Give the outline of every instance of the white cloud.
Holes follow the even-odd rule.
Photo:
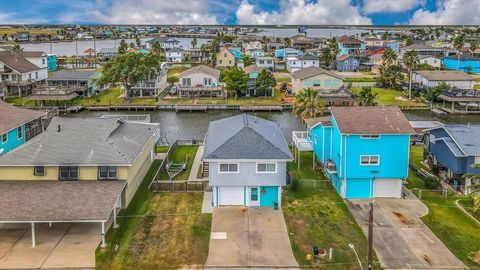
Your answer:
[[[243,0],[236,12],[237,20],[239,24],[262,24],[283,25],[306,24],[351,24],[355,25],[362,24],[372,24],[371,19],[362,15],[359,10],[359,8],[352,5],[350,0],[319,0],[316,2],[312,2],[305,0],[283,0],[279,11],[256,11],[257,7],[249,3],[247,0]]]
[[[431,11],[424,9],[420,9],[415,12],[410,20],[410,24],[438,25],[461,24],[477,24],[480,20],[480,14],[478,11],[478,5],[480,2],[476,0],[443,0],[437,2],[436,9],[435,11]]]
[[[0,25],[5,24],[29,24],[42,23],[46,23],[46,20],[41,18],[32,18],[24,19],[26,18],[18,19],[20,17],[13,14],[2,12],[0,10]]]
[[[218,24],[216,16],[209,13],[207,1],[203,0],[188,1],[178,0],[163,1],[151,0],[115,0],[111,1],[100,0],[96,0],[95,3],[80,3],[78,7],[74,8],[72,12],[64,14],[59,18],[63,23],[83,21],[94,21],[100,23],[123,24]]]
[[[363,10],[366,14],[379,13],[395,13],[408,11],[420,5],[424,5],[426,0],[364,0]]]

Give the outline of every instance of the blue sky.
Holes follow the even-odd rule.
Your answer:
[[[0,24],[14,24],[47,23],[53,24],[66,23],[131,24],[353,24],[371,24],[382,25],[405,24],[469,24],[480,23],[480,16],[478,10],[480,0],[277,0],[179,0],[175,1],[169,0],[0,0]]]

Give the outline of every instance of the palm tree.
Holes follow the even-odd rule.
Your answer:
[[[474,55],[476,50],[477,50],[478,46],[478,41],[476,40],[474,40],[470,42],[470,51],[472,55]]]
[[[396,54],[391,48],[387,47],[383,52],[382,57],[382,62],[389,66],[393,65],[396,61],[397,60],[397,56]]]
[[[23,51],[23,47],[22,49],[19,43],[15,43],[12,48],[13,53],[14,52]]]
[[[374,106],[376,105],[376,101],[375,101],[377,94],[372,92],[372,88],[370,87],[362,87],[362,89],[358,95],[357,95],[356,99],[359,105],[364,106]]]
[[[290,47],[291,45],[291,39],[287,37],[283,40],[285,41],[285,45],[286,47]]]
[[[332,61],[332,55],[330,47],[325,47],[321,49],[320,61],[322,62],[325,68],[330,69]]]
[[[457,52],[457,69],[459,69],[460,61],[460,51],[464,46],[465,41],[464,40],[464,36],[463,34],[459,34],[455,36],[453,40],[453,46]]]
[[[413,71],[419,63],[419,59],[416,51],[406,51],[403,57],[403,61],[409,72],[409,88],[408,92],[409,96],[409,99],[411,99],[411,95],[412,77]]]
[[[158,40],[155,40],[153,44],[152,45],[152,52],[157,53],[155,54],[159,54],[161,52],[161,48],[160,44]]]
[[[316,91],[311,88],[304,88],[297,93],[296,98],[294,105],[293,112],[296,116],[300,117],[303,119],[315,117],[319,114],[323,115],[325,108],[325,104]]]
[[[191,44],[192,48],[195,48],[197,44],[197,40],[198,39],[194,38],[191,40]]]

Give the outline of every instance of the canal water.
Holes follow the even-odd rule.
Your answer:
[[[159,123],[161,132],[160,137],[160,142],[165,143],[172,143],[178,139],[203,139],[207,131],[209,122],[242,113],[240,111],[232,110],[212,110],[205,113],[195,112],[181,112],[177,113],[174,111],[153,111],[131,112],[124,111],[114,112],[94,112],[84,111],[76,115],[73,114],[67,117],[99,117],[106,114],[149,114],[151,118],[151,122]],[[294,117],[290,111],[285,112],[260,112],[255,115],[273,121],[278,124],[288,143],[290,143],[292,131],[300,131],[306,129],[298,117]],[[470,115],[466,116],[460,115],[453,116],[449,115],[438,116],[427,111],[408,111],[404,113],[409,120],[433,120],[440,121],[446,124],[480,124],[480,116],[474,116]]]

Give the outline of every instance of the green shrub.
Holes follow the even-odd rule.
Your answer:
[[[434,177],[427,177],[424,179],[425,187],[428,189],[436,189],[440,186],[440,182],[438,178]]]
[[[432,164],[431,170],[433,174],[438,175],[440,170],[439,165],[437,164],[433,165]]]
[[[290,181],[289,188],[291,191],[297,191],[299,188],[299,181],[296,179],[292,177],[291,177]]]

